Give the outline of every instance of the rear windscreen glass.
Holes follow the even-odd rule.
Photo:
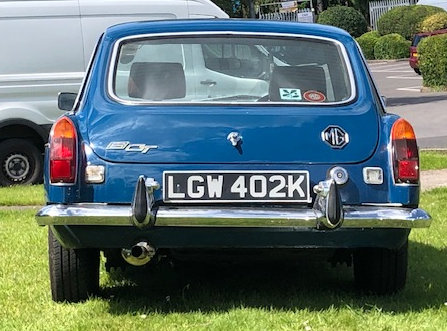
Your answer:
[[[234,35],[224,36],[209,35],[211,36],[187,37],[141,38],[122,41],[116,49],[115,61],[111,77],[111,94],[120,100],[141,103],[150,102],[239,103],[264,102],[309,103],[335,103],[344,102],[353,98],[353,81],[341,45],[335,42],[315,38],[251,37]]]

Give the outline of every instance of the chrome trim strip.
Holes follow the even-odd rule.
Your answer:
[[[251,208],[231,207],[219,208],[197,207],[180,207],[160,206],[156,213],[155,226],[216,227],[284,227],[315,228],[324,215],[317,210],[306,208]],[[132,226],[132,210],[130,205],[112,205],[92,203],[86,204],[60,205],[49,205],[42,208],[36,215],[38,225],[98,225],[121,226]],[[345,206],[344,211],[344,221],[341,228],[422,228],[430,226],[431,218],[429,214],[422,209],[400,208],[395,207]]]
[[[362,203],[363,206],[371,206],[388,207],[401,207],[404,205],[401,203]]]
[[[36,84],[32,85],[28,84],[20,85],[16,85],[0,86],[0,89],[4,89],[23,88],[29,88],[48,87],[56,87],[67,86],[71,86],[79,88],[80,84],[81,83],[56,83],[52,84]]]
[[[56,72],[54,73],[43,73],[21,74],[4,74],[0,75],[0,83],[9,82],[37,81],[68,80],[75,80],[80,81],[84,76],[85,72]]]
[[[162,101],[158,102],[136,101],[132,101],[119,98],[114,92],[113,87],[113,78],[116,67],[116,63],[118,54],[118,50],[121,43],[128,40],[146,38],[155,38],[167,36],[171,37],[192,36],[201,36],[208,35],[212,37],[214,35],[236,35],[256,37],[270,36],[275,37],[300,38],[313,39],[321,40],[336,44],[340,50],[348,72],[349,79],[351,90],[351,96],[346,100],[326,103],[316,102],[311,103],[312,106],[325,105],[341,105],[349,103],[356,98],[357,92],[353,70],[345,46],[339,41],[335,39],[312,35],[285,33],[259,32],[227,31],[196,31],[194,32],[153,33],[134,35],[121,38],[115,41],[108,69],[107,80],[107,93],[113,100],[124,105],[153,105],[164,104],[171,105],[176,104],[183,105],[181,104],[218,105],[226,104],[247,105],[251,105],[255,104],[262,105],[287,105],[291,106],[302,105],[309,105],[309,103],[303,103],[297,102],[292,104],[289,102],[242,102],[238,101],[233,103],[203,102],[180,101],[172,102]]]

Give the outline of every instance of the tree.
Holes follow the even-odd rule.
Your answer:
[[[255,18],[255,5],[261,3],[262,0],[211,0],[230,16],[230,17],[234,17]]]

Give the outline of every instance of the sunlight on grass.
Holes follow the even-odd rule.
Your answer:
[[[423,150],[420,154],[420,166],[421,170],[428,170],[447,169],[447,151],[429,151]]]
[[[17,205],[23,206],[38,205],[42,206],[45,202],[45,197],[44,192],[43,185],[36,185],[32,186],[20,186],[4,187],[0,187],[0,206],[13,206]]]
[[[309,260],[294,266],[290,264],[232,265],[210,266],[201,264],[171,265],[165,264],[153,269],[141,269],[134,273],[113,271],[110,275],[101,269],[101,294],[83,303],[75,304],[57,304],[51,301],[47,262],[47,228],[36,226],[33,210],[20,211],[0,210],[0,246],[2,259],[0,265],[0,330],[213,330],[445,330],[447,322],[447,210],[444,206],[447,199],[447,188],[431,190],[422,194],[422,207],[428,210],[434,218],[431,228],[414,230],[410,236],[410,250],[408,282],[405,290],[395,296],[383,297],[359,295],[354,288],[351,268],[339,265],[333,269],[327,264]]]

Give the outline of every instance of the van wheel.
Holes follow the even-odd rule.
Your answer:
[[[367,293],[382,295],[392,294],[400,290],[405,286],[407,270],[408,254],[408,240],[398,249],[374,248],[365,248],[357,249],[354,253],[354,275],[356,283],[359,289]]]
[[[0,143],[0,186],[6,186],[22,184],[35,184],[42,181],[42,155],[36,146],[24,139],[9,139]]]
[[[87,299],[89,295],[93,295],[97,293],[99,289],[99,250],[95,249],[65,249],[54,236],[52,231],[49,227],[48,237],[49,257],[49,268],[52,299],[57,302],[78,302]]]

